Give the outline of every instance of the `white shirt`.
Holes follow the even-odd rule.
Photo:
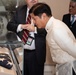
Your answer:
[[[53,61],[59,64],[68,62],[72,61],[76,59],[76,42],[75,38],[73,34],[67,26],[68,25],[64,25],[66,24],[62,22],[63,21],[58,20],[53,17],[51,17],[47,23],[45,28],[47,32],[46,40],[47,40],[48,45],[50,49],[50,51]]]

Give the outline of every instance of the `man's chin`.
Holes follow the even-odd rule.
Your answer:
[[[71,11],[69,11],[69,14],[73,15],[73,12]]]

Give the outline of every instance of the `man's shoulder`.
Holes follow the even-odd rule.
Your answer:
[[[68,14],[64,14],[63,16],[70,16],[69,12]]]
[[[22,10],[27,9],[27,5],[22,5],[24,6],[20,6],[16,9],[18,10]]]

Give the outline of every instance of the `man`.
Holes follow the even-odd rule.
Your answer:
[[[51,9],[50,8],[47,4],[43,3],[38,3],[36,4],[31,8],[29,12],[30,12],[32,18],[34,23],[36,24],[38,28],[45,28],[47,32],[46,40],[49,46],[51,55],[54,62],[60,65],[60,64],[64,64],[62,65],[60,66],[62,66],[66,63],[68,63],[74,61],[76,58],[76,41],[74,36],[70,30],[66,25],[67,24],[65,24],[61,21],[57,19],[55,19],[52,15]],[[72,67],[72,65],[70,66],[67,66],[69,67],[68,69],[69,71],[67,73],[66,69],[67,71],[67,67],[66,67],[61,70],[61,72],[57,75],[61,75],[60,73],[61,73],[64,72],[62,75],[69,75],[67,74],[72,75],[70,74]],[[69,69],[71,67],[70,71]]]
[[[23,38],[24,30],[27,30],[25,29],[29,30],[29,36],[27,41],[25,45],[24,43],[24,75],[43,75],[44,73],[44,65],[46,53],[46,42],[45,44],[46,38],[45,40],[46,33],[45,29],[41,28],[42,29],[39,29],[36,27],[34,25],[31,19],[31,24],[29,24],[25,23],[27,22],[27,17],[29,13],[29,9],[35,4],[39,1],[37,0],[26,0],[26,4],[28,4],[18,8],[14,16],[9,23],[8,22],[7,29],[10,31],[12,31],[16,33],[20,39],[21,40]],[[28,25],[28,27],[26,26]]]
[[[76,39],[76,0],[71,0],[69,6],[69,13],[64,15],[63,14],[63,19],[62,19],[64,23],[68,26],[73,33]],[[72,16],[73,16],[73,17],[72,18]],[[73,18],[74,18],[74,19],[73,20]]]

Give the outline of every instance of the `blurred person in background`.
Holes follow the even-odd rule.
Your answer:
[[[29,11],[32,6],[38,2],[38,0],[25,0],[26,3],[27,4],[21,7],[18,7],[17,11],[16,9],[16,12],[11,20],[8,22],[7,27],[8,30],[16,33],[18,37],[18,40],[22,40],[23,42],[22,37],[23,39],[24,30],[28,30],[29,31],[29,35],[27,41],[24,45],[23,48],[24,46],[24,75],[43,75],[44,73],[44,66],[46,55],[46,42],[45,35],[46,37],[46,32],[44,28],[37,28],[33,23],[31,19],[31,25],[30,22],[28,25],[27,22],[27,18],[29,14]]]
[[[64,14],[62,20],[70,29],[74,35],[76,39],[76,0],[70,0],[69,7],[69,13],[68,14]]]

